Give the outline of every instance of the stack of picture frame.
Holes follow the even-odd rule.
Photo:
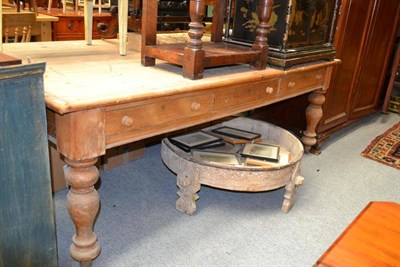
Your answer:
[[[222,138],[207,133],[203,131],[196,131],[198,132],[194,132],[174,137],[169,137],[170,142],[186,152],[190,152],[193,149],[204,149],[222,146],[225,144]]]
[[[210,132],[200,131],[194,132],[174,137],[170,137],[169,141],[184,151],[190,153],[193,158],[201,161],[205,161],[220,164],[236,166],[243,166],[243,162],[247,165],[252,165],[267,166],[275,163],[279,163],[280,159],[280,146],[275,144],[262,143],[261,134],[236,128],[225,126],[212,129]],[[240,148],[235,152],[226,152],[214,150],[212,148],[223,146],[227,143]]]
[[[257,143],[250,143],[244,145],[243,149],[240,154],[244,157],[251,158],[264,161],[275,162],[275,163],[279,162],[279,154],[280,146],[271,144]]]
[[[221,126],[223,127],[216,128],[212,130],[213,133],[218,135],[219,136],[225,141],[232,144],[244,144],[252,142],[260,142],[262,141],[261,134],[230,127],[226,126]]]

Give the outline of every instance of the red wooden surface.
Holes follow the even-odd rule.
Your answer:
[[[342,234],[322,256],[317,262],[315,266],[319,267],[326,266],[400,266],[400,205],[392,202],[370,202],[367,206],[347,228]]]

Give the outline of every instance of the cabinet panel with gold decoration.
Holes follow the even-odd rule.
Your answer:
[[[269,63],[279,67],[287,68],[297,64],[320,59],[333,59],[335,55],[335,51],[332,44],[333,32],[333,27],[336,17],[338,7],[340,0],[275,0],[269,24],[270,30],[268,37],[269,50]],[[259,20],[256,9],[258,6],[258,0],[232,0],[233,19],[231,24],[233,29],[227,40],[236,41],[247,43],[252,43],[256,35],[256,30]]]

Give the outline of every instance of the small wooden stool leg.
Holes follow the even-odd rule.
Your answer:
[[[292,176],[289,182],[285,187],[285,191],[284,198],[282,206],[282,211],[286,213],[290,210],[294,203],[296,196],[296,185],[301,185],[305,182],[303,177],[299,175],[300,171],[299,164],[300,166],[300,161],[296,166]]]
[[[189,38],[187,45],[184,50],[183,61],[183,77],[191,79],[202,79],[204,72],[204,64],[205,52],[202,48],[203,43],[201,39],[203,35],[203,25],[202,23],[205,12],[205,0],[190,0],[190,14],[191,22],[189,25],[190,28],[188,32]]]
[[[144,66],[155,66],[155,58],[149,57],[145,55],[146,46],[151,45],[156,45],[157,37],[156,38],[157,28],[158,4],[158,0],[147,0],[142,2],[142,11],[141,34],[142,38],[141,45],[141,64]]]
[[[250,67],[261,70],[266,68],[269,48],[268,45],[268,40],[267,36],[269,31],[268,21],[269,22],[271,15],[272,9],[274,2],[273,0],[262,0],[259,4],[259,16],[260,22],[257,28],[256,33],[256,37],[254,43],[252,47],[255,50],[262,51],[258,61],[250,63]]]
[[[85,36],[85,40],[88,46],[92,44],[92,38],[93,18],[93,0],[84,0],[84,16]]]
[[[227,7],[228,5],[227,0],[218,0],[217,4],[213,6],[212,23],[211,28],[212,26],[211,35],[211,41],[214,42],[222,42],[223,40],[223,31],[225,24],[225,19],[227,12]]]
[[[127,34],[128,30],[127,31],[128,17],[128,0],[118,0],[118,14],[119,34],[119,47],[120,55],[126,55],[127,45],[127,38],[128,38]]]
[[[189,215],[193,215],[196,210],[196,201],[199,197],[197,193],[201,187],[199,181],[192,172],[183,172],[177,174],[177,184],[179,188],[177,194],[179,197],[176,203],[176,209]]]

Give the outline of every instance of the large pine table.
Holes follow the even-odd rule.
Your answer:
[[[94,220],[98,212],[100,199],[94,185],[99,177],[99,172],[95,165],[98,157],[105,154],[106,149],[221,118],[274,103],[303,94],[309,94],[309,106],[306,111],[307,125],[302,139],[307,151],[316,141],[315,127],[322,116],[321,106],[325,100],[324,94],[328,88],[332,69],[339,60],[318,62],[296,67],[286,71],[269,68],[262,70],[251,70],[245,65],[206,69],[203,79],[194,81],[183,78],[180,67],[164,63],[151,67],[140,66],[140,53],[128,51],[127,56],[119,56],[118,40],[94,40],[90,47],[83,41],[53,42],[14,44],[4,44],[4,53],[20,58],[26,62],[46,62],[46,71],[44,77],[45,98],[47,109],[48,131],[51,140],[57,144],[58,151],[63,155],[68,166],[65,170],[65,176],[70,188],[68,196],[68,208],[76,229],[70,249],[72,257],[84,265],[88,265],[100,254],[100,245],[93,230]]]

